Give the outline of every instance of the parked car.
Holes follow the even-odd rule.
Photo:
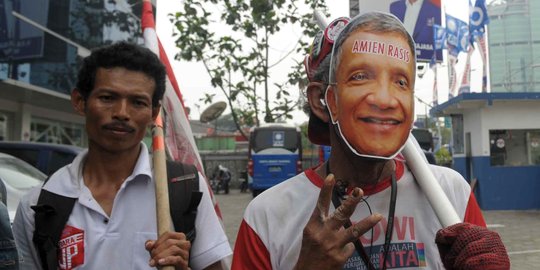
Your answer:
[[[25,161],[31,165],[37,168],[44,173],[49,176],[60,168],[72,162],[77,155],[84,150],[83,148],[71,145],[66,145],[47,143],[28,142],[16,141],[0,141],[0,152],[14,156]]]
[[[11,222],[12,222],[21,197],[33,187],[36,186],[41,185],[47,177],[46,175],[31,165],[17,158],[7,154],[0,153],[0,199],[7,206]]]

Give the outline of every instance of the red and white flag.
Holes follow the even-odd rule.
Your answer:
[[[163,110],[162,114],[165,136],[165,143],[166,151],[173,160],[195,165],[201,174],[204,175],[204,170],[187,116],[182,96],[166,53],[160,42],[155,29],[155,23],[153,13],[153,8],[150,0],[143,0],[143,4],[141,24],[145,45],[148,48],[158,55],[165,66],[167,71],[166,88],[162,103]],[[215,210],[219,218],[222,218],[221,212],[213,194],[212,190],[207,182],[210,195],[213,201]]]
[[[459,89],[459,94],[466,93],[470,93],[470,85],[471,65],[471,58],[472,54],[474,51],[474,47],[471,45],[469,45],[468,53],[467,55],[465,67],[461,82],[461,85]]]

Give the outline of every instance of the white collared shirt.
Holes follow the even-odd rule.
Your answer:
[[[411,4],[409,0],[405,0],[406,8],[403,23],[407,31],[412,35],[413,35],[414,31],[421,8],[424,0],[418,0],[415,2]]]
[[[157,239],[155,196],[155,189],[148,150],[142,143],[141,151],[133,172],[122,184],[115,197],[111,215],[107,215],[84,184],[82,174],[82,169],[87,152],[82,153],[70,164],[56,172],[42,188],[63,196],[78,198],[61,237],[59,263],[62,269],[154,269],[149,266],[150,254],[145,250],[144,242]],[[200,174],[199,188],[203,193],[195,224],[198,235],[192,244],[190,261],[192,269],[201,269],[228,256],[232,253],[226,236],[216,214],[208,192],[208,186]],[[24,261],[21,265],[21,269],[41,269],[40,261],[32,240],[34,228],[34,211],[29,207],[36,204],[41,188],[35,188],[21,200],[14,223],[14,232],[17,244]]]

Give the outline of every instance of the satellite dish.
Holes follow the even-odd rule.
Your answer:
[[[226,108],[227,106],[226,102],[221,101],[215,103],[211,105],[206,109],[203,112],[200,117],[200,122],[205,123],[211,122],[212,121],[218,118],[223,112]]]

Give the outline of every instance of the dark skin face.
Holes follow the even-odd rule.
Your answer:
[[[88,135],[90,149],[96,148],[106,152],[117,153],[133,151],[138,154],[140,143],[144,136],[148,127],[153,123],[159,112],[159,107],[152,108],[152,96],[155,90],[155,82],[152,78],[141,72],[128,70],[124,68],[117,67],[109,69],[99,68],[96,73],[95,84],[86,102],[76,89],[72,92],[72,101],[76,110],[86,117],[86,127]]]
[[[76,89],[72,92],[72,102],[76,111],[85,117],[89,143],[89,151],[84,165],[83,174],[84,183],[90,190],[93,196],[107,214],[111,215],[115,197],[122,183],[132,172],[139,155],[141,147],[140,143],[144,137],[147,129],[154,121],[158,115],[160,107],[152,107],[152,99],[155,89],[155,83],[154,79],[141,72],[129,70],[119,67],[109,69],[99,68],[96,73],[95,85],[86,101]],[[151,259],[148,263],[152,266],[176,266],[176,269],[188,269],[188,261],[191,244],[186,238],[185,233],[175,232],[168,232],[163,234],[156,240],[148,240],[144,247],[150,253]],[[220,269],[218,262],[206,269]]]

